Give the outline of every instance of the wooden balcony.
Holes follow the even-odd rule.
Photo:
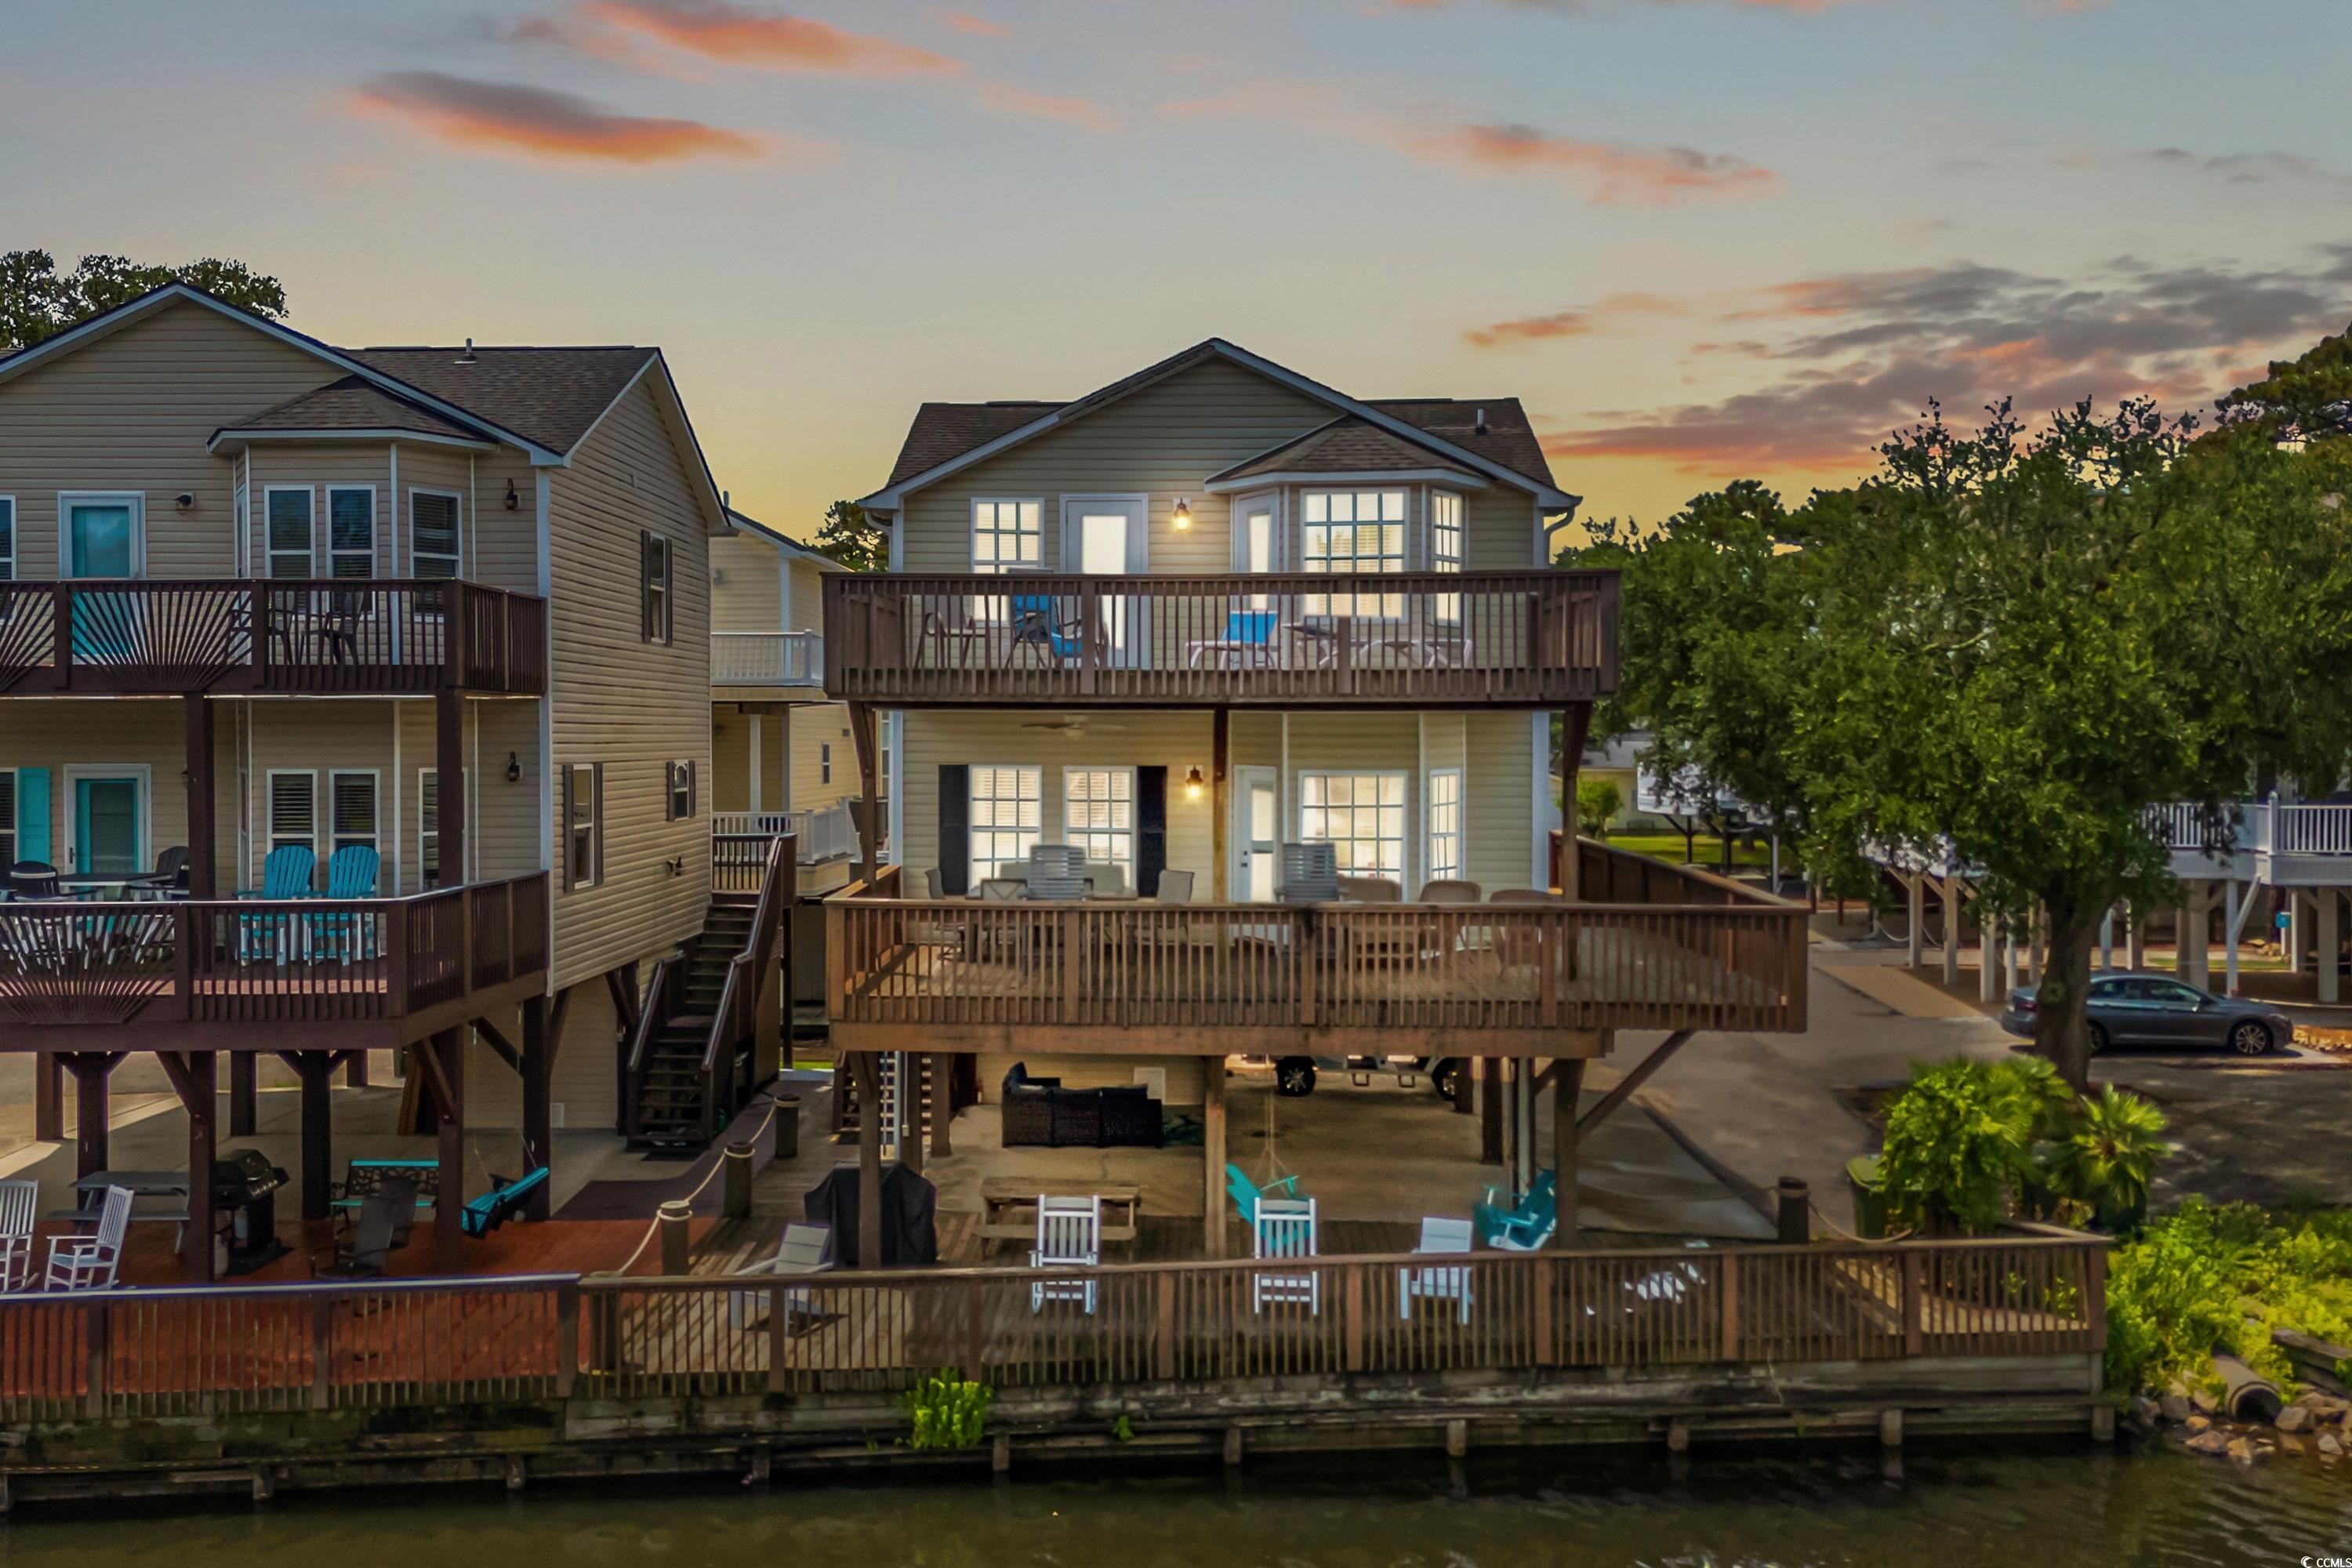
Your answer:
[[[825,577],[826,693],[836,699],[896,708],[997,707],[1555,708],[1603,697],[1616,686],[1618,582],[1614,573],[1528,571],[1341,576],[1320,574],[953,576],[835,574]]]
[[[711,637],[710,683],[715,689],[788,688],[816,693],[824,682],[824,645],[821,637],[814,632],[712,632]]]
[[[538,874],[394,899],[94,902],[52,901],[0,903],[0,1051],[383,1049],[408,1043],[541,992],[549,952],[548,878]]]
[[[845,1050],[1066,1050],[1095,1055],[1197,1051],[1203,1037],[1232,1052],[1551,1057],[1598,1053],[1598,1031],[1619,1028],[1789,1032],[1806,1025],[1805,909],[1763,897],[1666,904],[1562,903],[1549,905],[999,903],[863,897],[854,890],[827,901],[828,1003],[835,1046]]]
[[[0,695],[213,694],[428,695],[448,690],[497,695],[538,695],[546,689],[546,605],[541,599],[458,581],[334,579],[289,581],[94,581],[0,584]]]

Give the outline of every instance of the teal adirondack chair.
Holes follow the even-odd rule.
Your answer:
[[[284,845],[271,850],[264,861],[261,889],[237,890],[238,900],[288,901],[313,897],[312,882],[316,866],[315,851],[306,846]],[[281,912],[241,914],[237,918],[239,962],[273,959],[283,963],[291,958],[292,924],[288,914]]]
[[[1250,1179],[1238,1166],[1229,1163],[1226,1167],[1229,1196],[1234,1201],[1241,1218],[1245,1225],[1255,1226],[1259,1199],[1270,1195],[1296,1198],[1298,1177],[1294,1173],[1260,1186]]]
[[[1528,1192],[1514,1204],[1504,1187],[1490,1185],[1473,1214],[1480,1239],[1501,1251],[1536,1251],[1550,1239],[1558,1225],[1556,1173],[1547,1170],[1537,1174]]]
[[[372,958],[380,955],[381,944],[373,917],[347,911],[333,911],[310,916],[311,952],[314,959],[349,962],[356,958]],[[325,899],[341,901],[373,899],[377,895],[380,868],[379,851],[369,846],[348,846],[334,852],[329,862]]]

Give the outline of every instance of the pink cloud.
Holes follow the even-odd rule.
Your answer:
[[[454,146],[533,158],[645,165],[712,156],[754,159],[769,155],[770,146],[755,137],[691,120],[624,115],[577,95],[517,84],[460,78],[415,70],[378,76],[361,88],[351,101],[354,111],[395,119]]]
[[[1589,334],[1612,325],[1618,318],[1633,314],[1675,314],[1684,310],[1680,302],[1648,292],[1620,292],[1610,295],[1590,309],[1573,309],[1502,321],[1465,331],[1463,337],[1475,346],[1491,348]]]
[[[976,100],[985,107],[1001,112],[1057,121],[1100,132],[1113,128],[1114,121],[1108,112],[1097,104],[1087,99],[1044,94],[1002,83],[982,83],[976,91]]]
[[[731,4],[729,0],[589,0],[580,10],[596,20],[722,64],[777,71],[803,71],[871,77],[954,73],[963,68],[962,62],[932,51],[843,29],[827,23],[775,10]]]
[[[944,9],[937,14],[940,21],[952,29],[971,36],[999,38],[1008,37],[1013,34],[1010,27],[970,14]]]
[[[1599,205],[1658,205],[1758,194],[1777,183],[1774,174],[1738,157],[1675,146],[1641,146],[1559,136],[1522,124],[1466,124],[1444,134],[1407,139],[1406,150],[1423,162],[1483,173],[1556,176],[1581,190],[1587,200]]]

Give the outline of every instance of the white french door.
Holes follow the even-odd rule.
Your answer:
[[[1140,574],[1149,571],[1148,498],[1138,496],[1073,496],[1063,498],[1063,563],[1065,571],[1091,576]],[[1102,601],[1104,620],[1103,637],[1109,664],[1128,668],[1141,663],[1148,635],[1145,603],[1122,596],[1108,596]]]
[[[1234,902],[1275,902],[1279,873],[1279,813],[1276,768],[1262,766],[1244,766],[1232,769],[1234,787],[1229,806],[1233,814],[1229,838],[1234,858],[1227,880]]]

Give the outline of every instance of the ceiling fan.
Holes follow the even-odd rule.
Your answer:
[[[1024,721],[1021,728],[1080,734],[1085,733],[1091,727],[1106,732],[1125,732],[1129,726],[1120,723],[1103,723],[1086,715],[1066,715],[1052,719]]]

